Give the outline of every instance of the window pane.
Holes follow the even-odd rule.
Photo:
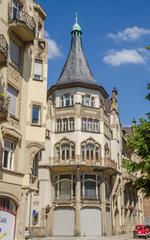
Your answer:
[[[90,96],[85,96],[85,104],[86,106],[90,106]]]
[[[39,60],[35,60],[34,67],[34,79],[39,80],[43,79],[42,78],[42,62]]]
[[[95,199],[96,197],[96,183],[91,181],[86,181],[85,184],[85,198],[91,199]]]
[[[14,41],[11,40],[10,43],[10,55],[11,61],[15,63],[19,68],[20,65],[20,51],[21,53],[20,48]]]
[[[62,199],[69,200],[71,197],[71,182],[69,181],[63,181],[61,182],[60,183],[60,193],[59,191],[60,195],[60,199],[61,199],[64,200]]]
[[[17,112],[17,101],[18,91],[14,88],[10,86],[8,86],[7,94],[9,98],[10,96],[9,109],[9,113],[15,116],[16,116]]]
[[[40,124],[40,113],[41,107],[36,105],[33,105],[32,112],[32,123],[36,124]]]
[[[8,167],[8,160],[9,152],[5,150],[4,152],[4,156],[3,167],[6,168]]]

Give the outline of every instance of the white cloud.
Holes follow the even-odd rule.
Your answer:
[[[108,37],[116,41],[135,41],[139,39],[143,36],[146,35],[150,35],[150,29],[138,28],[140,27],[135,26],[131,28],[126,28],[125,30],[121,32],[119,30],[119,32],[115,34],[111,33],[108,33]]]
[[[138,51],[138,49],[134,49],[130,50],[128,49],[124,49],[120,51],[116,51],[112,50],[107,53],[105,57],[104,55],[103,61],[107,64],[109,64],[113,66],[120,66],[122,64],[145,64],[146,60],[146,58],[142,52],[143,51]]]
[[[48,54],[49,58],[49,59],[53,59],[57,57],[61,57],[62,55],[61,51],[60,50],[60,49],[57,44],[54,40],[50,38],[49,34],[46,30],[45,33],[45,37],[48,42],[49,52]]]

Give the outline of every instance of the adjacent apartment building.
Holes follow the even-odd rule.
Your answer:
[[[46,15],[42,8],[32,0],[0,0],[0,238],[9,240],[16,239],[20,240],[24,239],[25,226],[26,222],[27,201],[32,191],[37,191],[38,183],[37,173],[38,161],[41,155],[41,151],[45,148],[45,133],[46,111],[47,74],[48,49],[46,40],[44,38],[44,23]]]
[[[137,177],[130,174],[122,167],[122,158],[129,158],[125,134],[122,130],[119,116],[118,105],[118,94],[116,89],[114,88],[110,97],[104,87],[98,84],[94,78],[89,67],[82,48],[82,32],[77,20],[71,31],[71,48],[65,64],[58,80],[48,91],[47,113],[46,136],[46,150],[42,153],[42,157],[39,163],[39,190],[35,193],[30,193],[30,201],[28,201],[28,225],[33,236],[95,236],[119,234],[132,231],[136,223],[141,223],[143,220],[143,203],[141,195],[134,186],[134,179]]]

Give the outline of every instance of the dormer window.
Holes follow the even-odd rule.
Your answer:
[[[82,96],[82,105],[85,106],[91,107],[95,107],[95,101],[94,97],[93,97],[90,95],[86,95]]]
[[[62,107],[66,107],[73,106],[74,102],[74,100],[73,95],[67,94],[66,94],[61,98],[62,106]]]

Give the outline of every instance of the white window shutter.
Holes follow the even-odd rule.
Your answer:
[[[34,64],[34,78],[37,79],[41,80],[42,72],[42,62],[40,60],[36,60]]]
[[[9,86],[7,92],[8,97],[10,97],[9,106],[9,113],[14,114],[12,115],[16,116],[17,110],[17,99],[18,91],[13,88]]]

